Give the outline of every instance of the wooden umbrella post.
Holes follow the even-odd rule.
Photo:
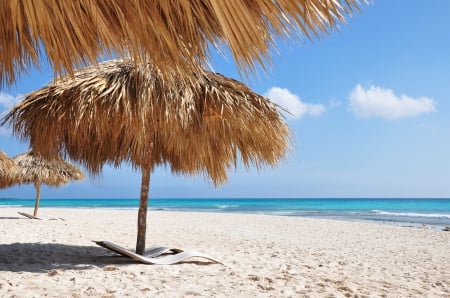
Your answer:
[[[40,199],[41,185],[40,181],[36,180],[34,184],[35,184],[36,193],[36,197],[34,211],[33,216],[37,216],[39,205]]]
[[[149,193],[150,179],[150,173],[151,171],[149,167],[142,167],[142,173],[141,188],[140,203],[138,213],[138,227],[136,249],[136,253],[142,255],[143,255],[145,251],[146,233],[147,213]]]

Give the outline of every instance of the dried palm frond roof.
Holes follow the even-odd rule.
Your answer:
[[[0,172],[6,171],[10,169],[14,166],[14,163],[11,158],[9,158],[1,149],[0,152]]]
[[[0,152],[0,188],[3,188],[11,185],[11,181],[9,177],[9,171],[13,170],[14,164],[14,163],[11,158],[9,158],[1,149]]]
[[[38,182],[53,186],[60,186],[66,184],[70,181],[81,180],[85,177],[84,173],[77,167],[59,158],[45,159],[37,155],[31,150],[30,150],[13,158],[15,165],[14,169],[10,173],[10,177],[14,184],[25,184]]]
[[[263,62],[270,56],[269,50],[275,43],[276,37],[288,37],[296,35],[319,35],[337,26],[339,22],[345,22],[345,15],[359,9],[364,0],[292,0],[288,1],[276,0],[228,0],[224,1],[212,0],[134,0],[130,1],[116,0],[101,1],[94,0],[61,1],[57,0],[9,0],[0,2],[0,85],[14,83],[20,73],[26,72],[31,64],[39,66],[45,54],[57,74],[67,72],[72,75],[77,66],[95,63],[105,55],[131,56],[135,60],[148,59],[164,73],[175,66],[184,74],[190,74],[193,68],[208,60],[208,46],[211,45],[220,51],[228,46],[240,70],[253,70],[256,64],[264,66]]]
[[[15,106],[5,118],[3,124],[9,121],[15,134],[29,141],[34,151],[46,156],[65,155],[84,164],[91,173],[99,173],[106,162],[118,167],[122,162],[129,162],[137,168],[152,168],[158,165],[170,165],[173,172],[188,174],[205,174],[217,184],[227,180],[226,170],[241,161],[247,166],[275,165],[285,154],[288,148],[290,132],[280,115],[277,106],[264,97],[253,92],[244,84],[216,73],[206,71],[193,74],[191,80],[181,80],[178,72],[162,77],[160,71],[149,63],[134,64],[128,60],[114,60],[77,71],[74,78],[64,78],[27,95],[22,102]]]

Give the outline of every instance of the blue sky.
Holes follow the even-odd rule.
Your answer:
[[[229,182],[217,188],[203,177],[174,176],[168,169],[159,168],[154,171],[151,178],[150,196],[159,198],[172,197],[180,198],[231,197],[297,197],[304,198],[341,197],[450,197],[450,21],[448,17],[450,0],[399,0],[395,1],[381,0],[372,3],[328,35],[308,41],[281,41],[267,73],[260,72],[248,78],[240,77],[231,58],[213,52],[211,64],[216,71],[243,81],[258,93],[263,94],[290,110],[293,116],[288,116],[287,121],[293,132],[292,151],[278,167],[247,171],[241,167],[229,171]],[[105,167],[102,177],[69,184],[60,188],[42,188],[42,198],[138,198],[140,191],[140,174],[125,164],[117,169]],[[40,71],[33,69],[14,86],[2,89],[0,96],[0,114],[24,94],[41,87],[51,79],[54,73],[45,67]],[[0,148],[12,157],[28,149],[28,145],[12,137],[7,126],[0,129]],[[0,197],[34,198],[34,188],[30,185],[0,190]]]

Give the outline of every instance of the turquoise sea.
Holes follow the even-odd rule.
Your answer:
[[[151,199],[149,203],[149,210],[158,210],[194,211],[269,214],[283,216],[293,216],[360,221],[372,221],[402,225],[423,225],[441,228],[450,225],[450,199],[346,199],[342,198],[336,199],[250,199]],[[139,199],[48,199],[42,198],[40,207],[102,208],[131,209],[138,209]],[[33,208],[35,199],[0,198],[0,207],[16,207]]]

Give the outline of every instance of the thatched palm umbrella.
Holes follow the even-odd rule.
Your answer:
[[[141,196],[138,217],[138,235],[136,252],[142,254],[145,248],[146,219],[150,174],[157,165],[169,165],[174,173],[203,174],[217,185],[227,180],[226,171],[241,160],[247,168],[251,163],[257,167],[264,165],[275,165],[285,154],[288,147],[289,130],[280,117],[277,106],[265,98],[253,92],[244,84],[216,73],[204,72],[193,74],[192,80],[182,80],[177,72],[163,78],[160,71],[147,62],[136,66],[126,60],[114,60],[76,72],[74,79],[66,78],[27,95],[22,102],[13,108],[2,123],[11,122],[14,133],[29,141],[31,147],[44,156],[65,155],[84,164],[91,173],[98,174],[106,162],[117,167],[125,161],[142,170]]]
[[[85,176],[81,170],[75,166],[59,158],[44,159],[36,154],[31,150],[30,150],[13,158],[15,166],[11,172],[10,170],[10,177],[14,184],[25,184],[34,183],[36,190],[36,198],[33,216],[37,216],[40,198],[41,188],[42,183],[52,186],[59,187],[71,181],[82,180]]]
[[[132,1],[114,0],[103,1],[91,0],[63,1],[57,0],[13,0],[0,2],[0,84],[13,83],[19,73],[26,72],[30,64],[39,65],[42,61],[45,54],[57,73],[67,71],[71,74],[77,65],[96,62],[104,54],[130,55],[136,60],[145,56],[164,73],[175,65],[185,74],[194,66],[207,60],[210,46],[222,51],[227,45],[240,69],[253,69],[256,62],[263,66],[263,60],[268,57],[277,37],[285,38],[298,35],[312,36],[327,32],[345,20],[345,16],[360,8],[367,0],[292,0],[288,1],[274,0],[229,0],[225,1],[211,0],[136,0]]]
[[[8,175],[11,170],[12,170],[14,166],[14,162],[1,150],[0,151],[0,188],[4,188],[9,186],[11,185],[11,181],[9,175]]]

